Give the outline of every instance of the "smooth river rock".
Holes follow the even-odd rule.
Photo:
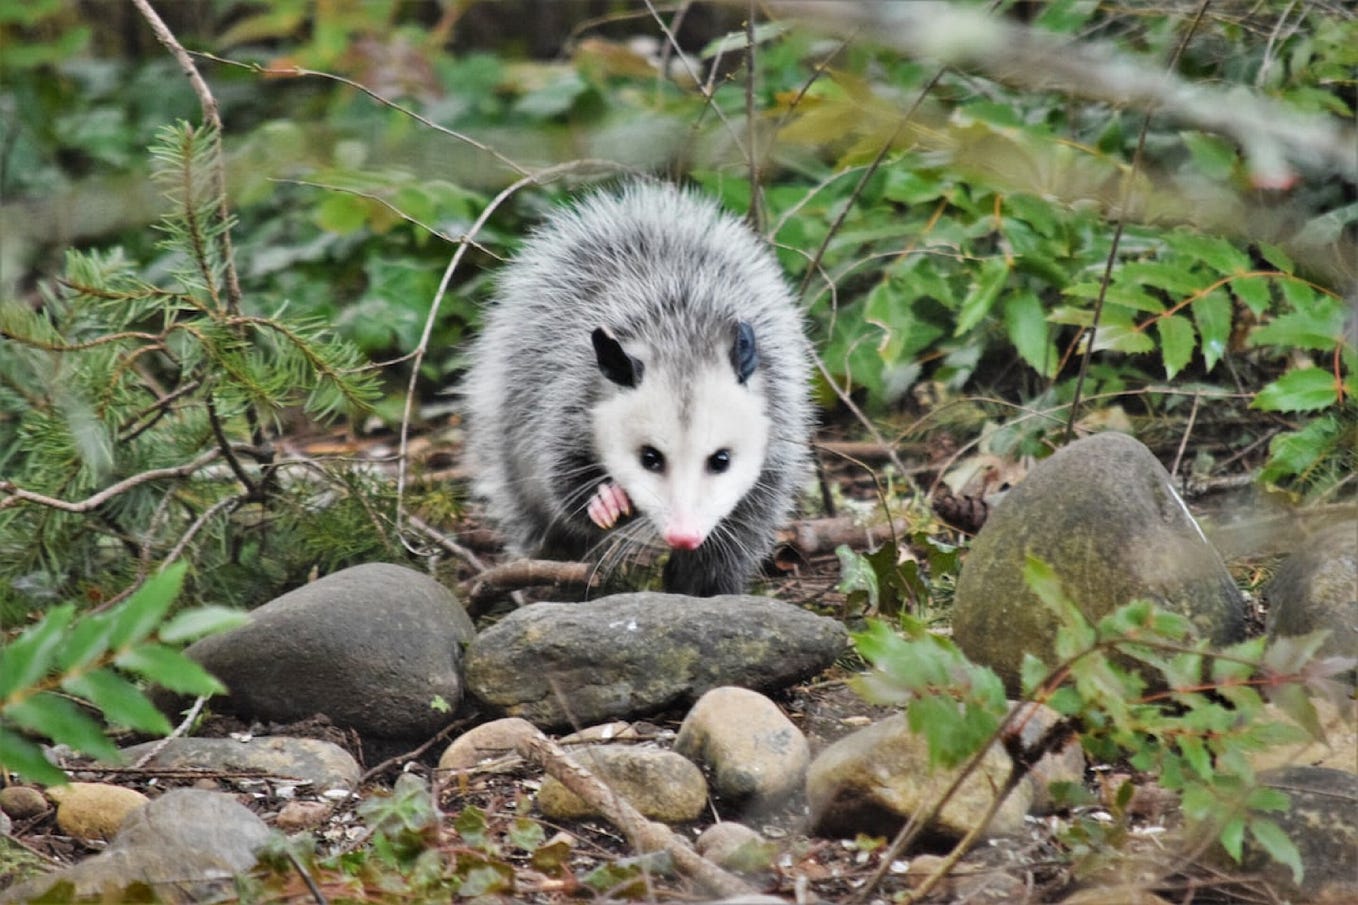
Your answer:
[[[494,711],[525,719],[548,730],[642,716],[692,701],[711,688],[730,685],[766,690],[788,686],[831,666],[847,645],[847,633],[840,622],[774,599],[751,596],[690,597],[646,592],[616,595],[582,603],[537,603],[518,609],[478,635],[467,650],[466,679],[468,690]]]
[[[185,652],[228,685],[229,698],[213,701],[212,707],[232,711],[246,718],[287,723],[322,713],[339,726],[355,729],[362,735],[388,739],[426,739],[447,724],[463,695],[460,668],[464,646],[476,632],[472,622],[452,593],[431,577],[401,566],[374,562],[340,571],[298,588],[252,611],[248,625],[192,643]]]
[[[1109,432],[1078,440],[1036,466],[992,513],[972,545],[958,579],[953,620],[954,640],[969,658],[998,672],[1012,697],[1021,697],[1020,667],[1026,651],[1054,666],[1053,643],[1058,621],[1023,581],[1026,558],[1033,555],[1052,566],[1069,596],[1092,623],[1127,602],[1144,598],[1190,619],[1199,635],[1220,646],[1244,640],[1244,601],[1231,576],[1172,487],[1168,473],[1148,449],[1130,436]]]
[[[1358,521],[1335,525],[1311,538],[1286,559],[1263,590],[1269,606],[1267,630],[1270,640],[1281,637],[1305,635],[1318,630],[1328,630],[1330,634],[1319,648],[1318,656],[1358,657]],[[1355,671],[1350,669],[1346,675],[1350,682],[1354,681]]]
[[[230,738],[178,738],[144,743],[124,749],[125,762],[136,763],[145,754],[162,745],[160,752],[144,766],[152,768],[193,770],[198,769],[210,773],[233,774],[243,772],[258,772],[271,777],[281,777],[309,783],[314,794],[333,789],[355,790],[361,775],[359,764],[348,752],[333,744],[319,739],[262,736],[243,741]]]

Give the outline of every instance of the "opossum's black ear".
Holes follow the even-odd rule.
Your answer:
[[[616,338],[606,328],[600,327],[593,331],[592,340],[599,369],[606,378],[620,386],[630,388],[637,386],[641,380],[644,370],[644,365],[640,360],[627,354]]]
[[[758,365],[759,357],[753,327],[747,322],[741,321],[736,324],[735,335],[730,355],[732,365],[735,371],[739,383],[744,384]]]

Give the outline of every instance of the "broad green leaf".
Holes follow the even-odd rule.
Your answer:
[[[9,771],[16,771],[28,780],[46,785],[57,785],[67,783],[69,779],[63,771],[49,762],[44,756],[40,747],[25,737],[9,731],[0,726],[0,765]]]
[[[961,336],[976,326],[990,311],[1005,285],[1009,275],[1009,266],[1003,258],[995,257],[984,261],[974,284],[961,304],[954,336]]]
[[[1187,257],[1206,264],[1223,275],[1231,275],[1249,272],[1251,268],[1248,256],[1225,239],[1195,234],[1183,231],[1175,231],[1164,237],[1170,246]]]
[[[1223,847],[1231,858],[1237,863],[1241,862],[1244,835],[1246,823],[1244,816],[1237,816],[1228,821],[1222,829],[1219,838]]]
[[[1191,359],[1196,342],[1193,326],[1185,317],[1175,315],[1157,320],[1156,325],[1160,340],[1163,360],[1167,378],[1173,379]]]
[[[104,735],[99,725],[68,700],[54,693],[43,692],[6,707],[4,715],[7,720],[31,733],[49,738],[58,743],[102,759],[116,759],[119,751]]]
[[[1274,821],[1261,817],[1252,817],[1249,822],[1250,834],[1267,854],[1276,861],[1291,868],[1294,883],[1300,884],[1304,875],[1304,871],[1299,852],[1295,845],[1282,829]]]
[[[1250,276],[1233,280],[1230,285],[1232,290],[1239,299],[1257,316],[1263,315],[1272,305],[1271,280],[1274,278],[1261,276]]]
[[[1216,288],[1206,295],[1194,300],[1190,307],[1200,338],[1202,354],[1206,368],[1211,371],[1224,354],[1229,341],[1232,323],[1232,303],[1224,289]]]
[[[1195,773],[1204,780],[1210,780],[1213,775],[1213,769],[1211,756],[1200,737],[1189,735],[1185,735],[1180,738],[1180,749],[1184,756]]]
[[[1119,281],[1152,286],[1175,296],[1187,297],[1201,290],[1202,284],[1201,277],[1189,271],[1186,263],[1180,259],[1162,260],[1131,261],[1124,264],[1117,270],[1117,277]]]
[[[1238,154],[1234,144],[1218,136],[1195,131],[1185,131],[1180,133],[1194,162],[1202,173],[1212,179],[1223,180],[1230,177],[1238,159]]]
[[[1094,347],[1095,351],[1115,351],[1130,354],[1148,353],[1154,350],[1156,342],[1143,330],[1136,330],[1133,326],[1115,323],[1105,323],[1098,328],[1095,338]],[[1110,310],[1105,307],[1105,315]]]
[[[358,196],[336,191],[328,196],[314,211],[313,218],[316,226],[325,231],[345,235],[356,232],[366,224],[373,202]]]
[[[71,672],[81,669],[91,663],[107,651],[111,630],[110,613],[86,615],[78,620],[68,634],[58,655],[58,666],[62,672]]]
[[[248,614],[239,610],[214,605],[198,607],[182,611],[169,620],[158,632],[159,639],[168,643],[180,643],[223,632],[248,624],[249,620]]]
[[[1020,673],[1021,679],[1021,688],[1024,698],[1030,698],[1037,690],[1048,676],[1050,671],[1044,662],[1039,658],[1030,653],[1025,652],[1022,660]]]
[[[1338,388],[1333,374],[1323,368],[1298,368],[1287,372],[1277,380],[1261,389],[1252,402],[1252,407],[1266,411],[1316,411],[1334,404],[1338,398]]]
[[[1322,297],[1302,308],[1282,314],[1251,331],[1248,342],[1253,346],[1272,345],[1325,351],[1332,350],[1342,339],[1348,312],[1343,302],[1330,297]]]
[[[1343,435],[1343,428],[1339,420],[1332,415],[1317,418],[1298,431],[1287,432],[1277,435],[1270,443],[1268,459],[1260,475],[1262,481],[1269,483],[1306,474],[1335,449]]]
[[[53,608],[36,624],[28,628],[16,639],[0,650],[0,703],[4,702],[17,692],[33,687],[49,673],[60,651],[65,630],[74,617],[75,607],[70,603]]]
[[[879,587],[877,575],[866,558],[846,545],[842,545],[835,550],[840,562],[841,578],[837,588],[842,592],[851,593],[858,590],[866,594],[868,610],[876,611],[879,600]]]
[[[1265,260],[1278,270],[1288,274],[1294,273],[1296,268],[1293,260],[1281,247],[1267,242],[1260,242],[1257,247]]]
[[[115,663],[118,667],[134,672],[174,692],[197,696],[217,694],[225,691],[225,687],[199,664],[173,649],[158,644],[147,644],[128,650],[117,658]]]
[[[1054,372],[1057,361],[1057,353],[1050,337],[1050,331],[1041,301],[1032,290],[1025,290],[1009,296],[1004,303],[1005,323],[1009,338],[1022,359],[1040,375],[1050,377]]]
[[[155,630],[179,593],[186,570],[186,563],[176,562],[150,578],[128,599],[109,612],[111,627],[109,645],[112,650],[118,651],[147,637]]]
[[[173,728],[166,717],[137,689],[129,682],[110,670],[102,669],[80,676],[71,677],[61,684],[63,689],[72,694],[85,698],[97,706],[102,711],[109,722],[131,729],[162,735],[169,733]]]

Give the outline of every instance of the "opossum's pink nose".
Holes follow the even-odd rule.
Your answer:
[[[704,538],[702,533],[695,528],[684,526],[671,526],[664,532],[664,539],[671,548],[683,550],[694,550],[700,546]]]

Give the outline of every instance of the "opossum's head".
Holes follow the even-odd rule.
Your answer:
[[[757,482],[765,461],[770,427],[763,400],[763,375],[757,369],[759,357],[755,333],[747,322],[734,322],[708,349],[686,350],[680,355],[657,355],[653,349],[627,348],[604,327],[594,330],[593,341],[598,367],[613,388],[593,410],[593,444],[609,477],[623,489],[668,545],[676,549],[696,550]]]

